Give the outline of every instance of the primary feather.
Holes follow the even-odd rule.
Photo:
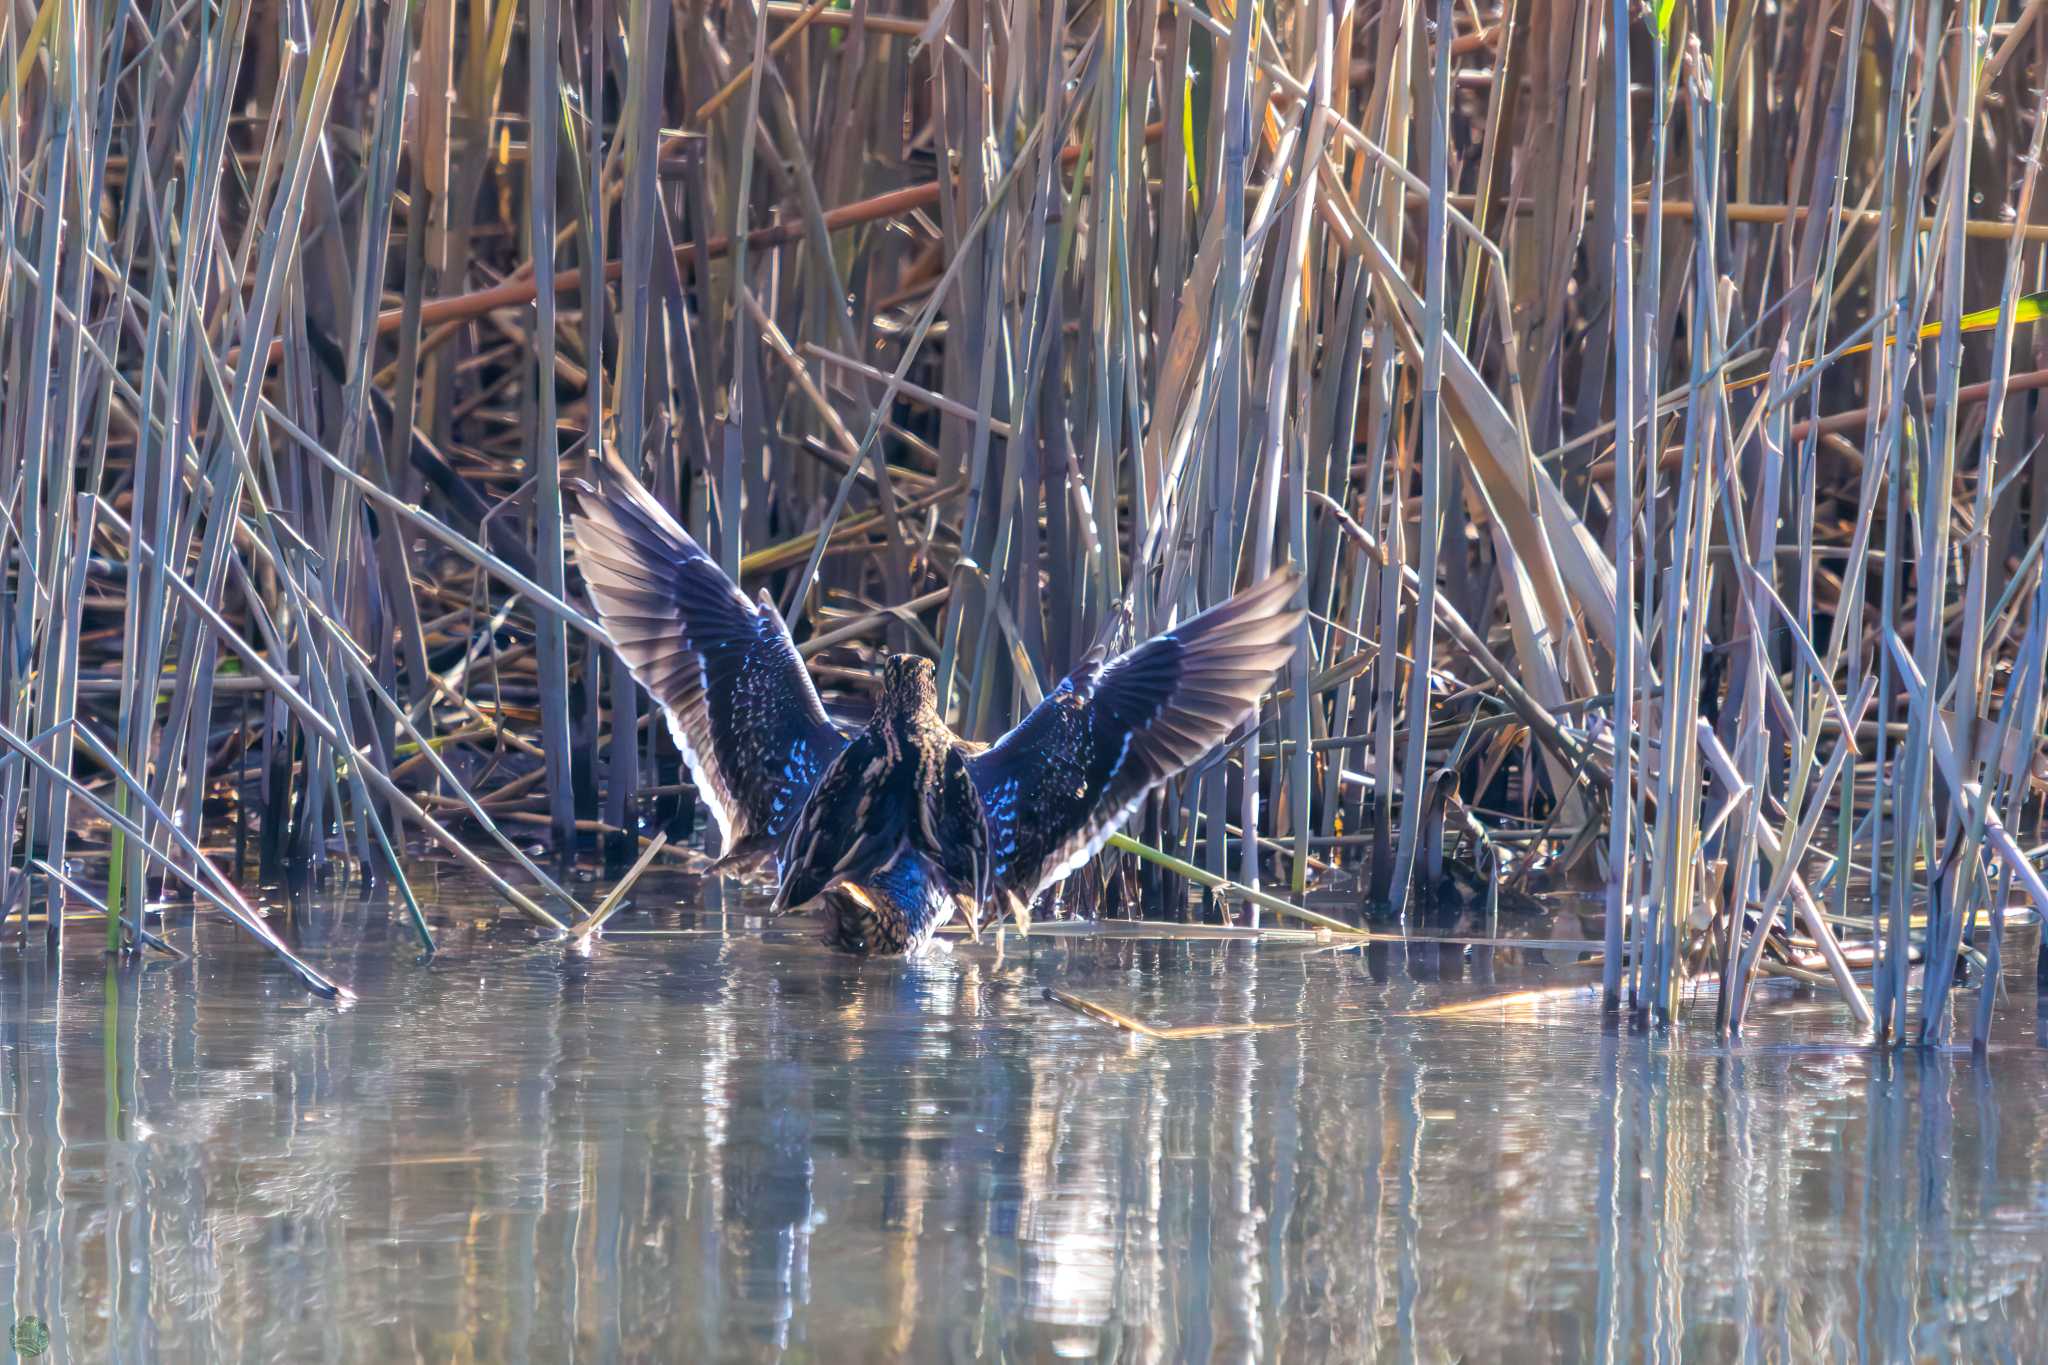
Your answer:
[[[826,714],[781,616],[766,599],[752,604],[684,530],[623,467],[610,462],[602,488],[582,490],[572,522],[579,564],[591,598],[625,664],[661,705],[702,799],[717,823],[727,859],[769,853],[780,844],[820,774],[847,742]]]
[[[1191,765],[1228,737],[1294,653],[1293,638],[1303,614],[1290,606],[1300,579],[1290,567],[1273,574],[1253,588],[1106,663],[1092,655],[996,744],[967,761],[989,825],[992,883],[1007,897],[1028,903],[1092,857],[1150,790]]]

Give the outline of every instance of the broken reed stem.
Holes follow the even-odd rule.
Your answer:
[[[1146,1038],[1169,1041],[1234,1035],[1253,1032],[1278,1031],[1335,1024],[1377,1020],[1385,1017],[1377,1014],[1311,1017],[1284,1021],[1251,1021],[1238,1023],[1161,1027],[1150,1025],[1134,1017],[1061,988],[1044,988],[1044,998],[1118,1028]]]
[[[586,951],[591,940],[624,902],[632,887],[668,844],[667,832],[660,832],[644,846],[637,860],[594,910],[590,917],[574,931],[570,941],[572,947]]]
[[[1132,854],[1178,875],[1226,899],[1255,905],[1339,934],[1350,936],[1366,936],[1359,928],[1217,875],[1122,834],[1112,834],[1107,842],[1108,846]]]

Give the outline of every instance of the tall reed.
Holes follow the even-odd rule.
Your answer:
[[[1432,912],[1468,865],[1484,884],[1568,886],[1604,898],[1608,997],[1668,1016],[1689,978],[1718,984],[1721,1027],[1739,1029],[1762,973],[1822,982],[1882,1041],[1942,1041],[1958,985],[1980,992],[1970,1032],[1984,1040],[2007,901],[2045,896],[2022,837],[2040,773],[2048,468],[2038,455],[2048,339],[2030,330],[2048,225],[2034,196],[2048,36],[2034,4],[1511,0],[1334,4],[699,4],[47,0],[0,17],[9,71],[0,149],[5,601],[0,603],[0,805],[13,847],[6,915],[59,936],[72,859],[105,853],[109,942],[146,946],[153,891],[175,880],[272,939],[207,860],[228,820],[247,820],[275,867],[345,858],[410,899],[403,856],[430,841],[481,870],[513,908],[552,928],[588,916],[558,877],[562,859],[633,860],[641,841],[695,827],[679,757],[586,612],[562,519],[566,480],[608,444],[642,472],[745,585],[777,599],[835,702],[856,713],[877,650],[932,652],[963,732],[991,736],[1051,686],[1126,608],[1143,634],[1288,558],[1303,565],[1310,617],[1294,667],[1231,750],[1143,809],[1130,831],[1156,898],[1198,868],[1211,914]],[[1071,898],[1121,900],[1129,881],[1091,878]]]

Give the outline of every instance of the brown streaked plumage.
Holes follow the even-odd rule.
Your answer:
[[[911,655],[888,656],[875,715],[859,734],[844,736],[827,718],[782,619],[765,598],[753,605],[622,466],[609,460],[603,489],[581,486],[572,525],[589,596],[629,668],[661,703],[697,786],[721,830],[724,866],[773,862],[779,911],[822,899],[829,915],[827,941],[865,953],[915,953],[956,913],[977,917],[1027,904],[1093,856],[1149,790],[1198,761],[1228,737],[1294,653],[1299,575],[1284,568],[1248,590],[1111,660],[1096,650],[998,743],[983,747],[955,736],[943,721],[932,663]]]

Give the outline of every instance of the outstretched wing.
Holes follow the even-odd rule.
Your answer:
[[[828,718],[785,624],[770,601],[752,604],[642,485],[619,462],[607,460],[604,488],[581,487],[572,523],[581,569],[591,598],[622,659],[663,708],[696,787],[720,829],[724,855],[773,850],[787,830],[821,771],[847,742]]]
[[[967,761],[985,813],[994,888],[1027,902],[1091,858],[1149,790],[1205,756],[1241,721],[1293,653],[1291,638],[1304,613],[1289,606],[1300,577],[1289,567],[1222,604],[1104,664],[1098,658],[1085,662],[998,743]]]

